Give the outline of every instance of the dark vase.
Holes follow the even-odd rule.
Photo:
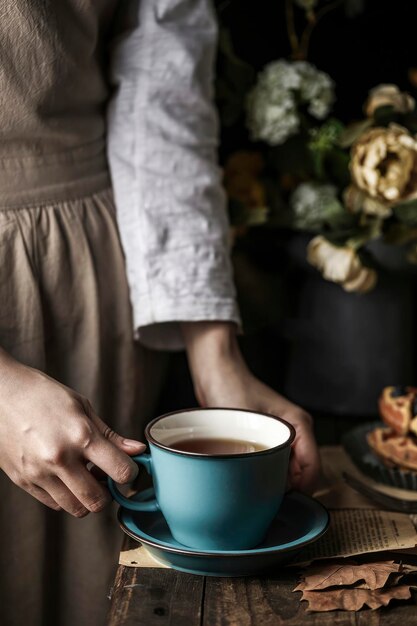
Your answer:
[[[339,286],[324,280],[305,260],[308,237],[300,235],[293,238],[288,246],[293,271],[290,288],[293,296],[292,314],[285,324],[285,333],[289,347],[285,392],[293,400],[312,411],[356,417],[377,415],[377,398],[384,386],[395,384],[412,384],[414,380],[414,296],[415,277],[405,259],[405,251],[377,242],[370,247],[382,267],[378,271],[379,278],[376,288],[368,294],[347,293]]]

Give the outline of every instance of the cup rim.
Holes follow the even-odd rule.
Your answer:
[[[292,444],[295,438],[296,434],[295,428],[288,422],[282,418],[270,413],[255,410],[232,407],[196,407],[194,408],[182,409],[169,412],[155,418],[148,423],[145,429],[145,436],[148,442],[156,447],[181,456],[218,459],[223,458],[236,458],[262,456],[273,453]],[[203,412],[206,411],[230,411],[251,413],[256,414],[273,419],[282,423],[287,426],[290,432],[288,439],[284,442],[276,446],[262,450],[251,452],[246,452],[235,454],[231,453],[211,454],[178,450],[162,443],[158,442],[151,434],[152,427],[159,421],[170,416],[195,411]]]

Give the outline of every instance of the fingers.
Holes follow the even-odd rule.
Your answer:
[[[146,449],[146,445],[143,443],[135,440],[123,438],[113,430],[98,417],[90,407],[89,414],[90,418],[97,428],[100,433],[109,441],[123,451],[130,455],[140,454]]]
[[[145,444],[139,441],[122,437],[113,430],[95,413],[93,408],[88,400],[81,398],[81,402],[86,414],[96,427],[101,434],[115,445],[130,455],[139,454],[145,450],[146,446]]]
[[[112,430],[96,415],[93,412],[90,417],[97,428],[100,436],[95,437],[92,443],[86,451],[86,457],[90,461],[118,483],[125,484],[134,480],[138,473],[138,465],[130,458],[129,454],[138,454],[144,451],[146,447],[143,443],[130,440],[124,439]]]
[[[62,510],[55,500],[43,489],[35,485],[32,485],[25,490],[43,504],[56,511]]]
[[[85,517],[89,512],[89,511],[57,476],[50,476],[42,483],[42,487],[63,510],[78,518]]]
[[[82,467],[70,468],[59,474],[62,482],[75,497],[78,502],[85,507],[86,510],[96,513],[102,511],[112,500],[109,492],[105,486],[99,483],[89,471],[85,467],[81,466]]]
[[[107,475],[101,469],[90,462],[87,465],[87,469],[90,473],[97,481],[102,482],[107,482]]]
[[[87,401],[81,403],[92,425],[87,437],[83,436],[81,443],[77,443],[77,439],[72,441],[72,454],[63,454],[61,449],[54,452],[54,472],[42,477],[41,482],[37,484],[33,483],[27,490],[39,500],[57,511],[61,509],[78,518],[86,516],[90,512],[98,512],[104,509],[111,501],[111,497],[106,487],[97,480],[97,476],[109,475],[116,481],[123,484],[133,481],[138,472],[138,467],[131,459],[129,454],[139,454],[145,449],[145,445],[140,442],[123,438],[106,425],[94,412]],[[94,468],[94,474],[88,470],[92,463]]]
[[[290,475],[293,488],[306,493],[313,493],[316,487],[319,478],[321,465],[320,458],[312,427],[305,422],[296,426],[297,435],[293,447],[294,453],[292,461],[290,464]]]
[[[307,493],[312,494],[315,490],[319,479],[321,466],[319,453],[314,434],[312,417],[300,408],[293,405],[283,417],[294,426],[296,432],[296,436],[292,446],[292,453],[289,466],[289,480],[292,488]]]

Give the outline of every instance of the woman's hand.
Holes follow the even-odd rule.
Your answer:
[[[284,419],[293,425],[296,432],[289,472],[291,487],[309,493],[314,491],[320,472],[320,463],[318,451],[313,432],[313,422],[311,416],[301,408],[293,404],[257,379],[249,370],[244,361],[239,349],[234,325],[222,322],[194,322],[182,324],[182,329],[187,348],[188,358],[193,379],[196,396],[201,406],[217,406],[249,409],[273,414]]]
[[[0,467],[12,481],[46,505],[56,510],[62,509],[77,517],[102,510],[111,499],[109,492],[86,468],[90,461],[119,483],[126,483],[136,478],[138,468],[128,455],[141,453],[145,447],[142,443],[122,438],[108,427],[95,413],[86,399],[37,370],[21,365],[0,349]]]

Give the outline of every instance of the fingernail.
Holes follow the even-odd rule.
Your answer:
[[[123,443],[126,447],[133,448],[136,450],[139,448],[145,449],[147,445],[141,442],[130,439],[123,439]]]

